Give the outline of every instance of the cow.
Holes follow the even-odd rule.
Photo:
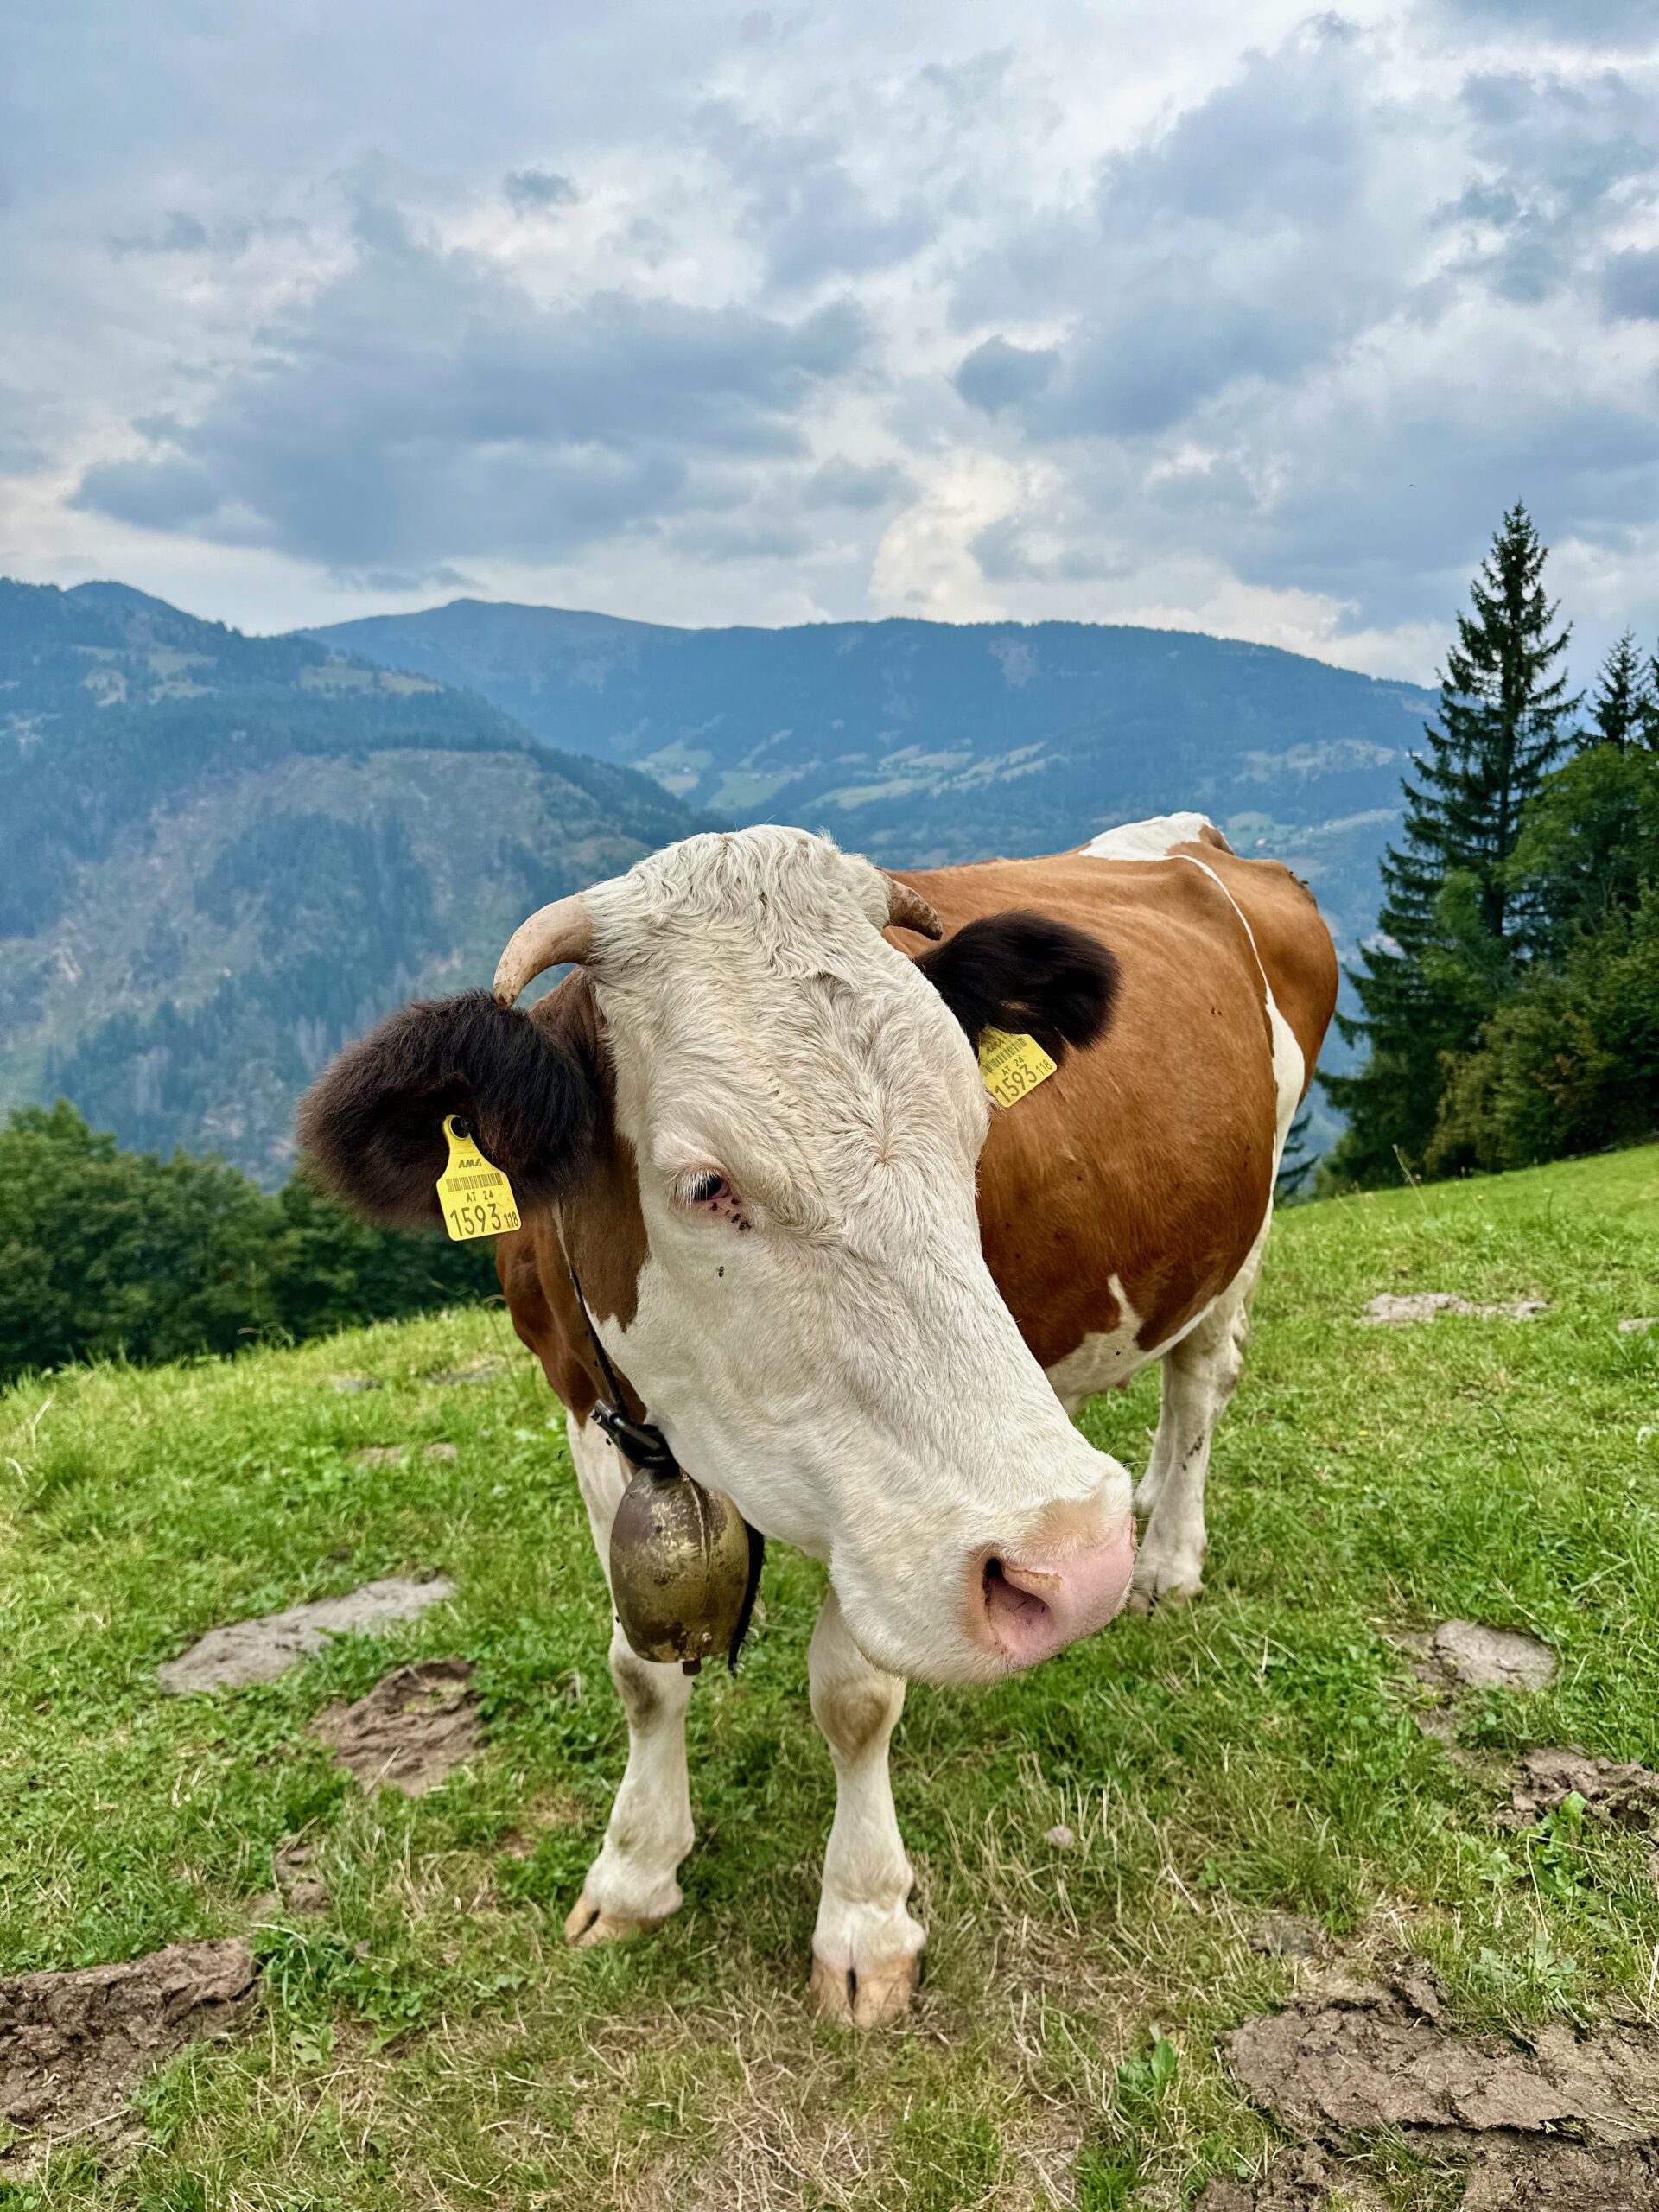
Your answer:
[[[810,1697],[837,1778],[810,1985],[823,2012],[865,2027],[907,2006],[923,1943],[887,1770],[906,1679],[982,1683],[1034,1664],[1114,1617],[1195,1597],[1205,1557],[1205,1487],[1212,1430],[1234,1388],[1283,1143],[1333,1011],[1336,957],[1311,894],[1277,862],[1239,858],[1202,817],[1185,813],[1110,830],[1062,855],[887,874],[819,836],[774,826],[694,836],[530,918],[504,952],[494,991],[405,1007],[342,1054],[302,1106],[301,1141],[336,1192],[377,1219],[431,1221],[447,1113],[465,1116],[515,1192],[524,1225],[499,1242],[497,1267],[514,1325],[567,1408],[569,1449],[601,1562],[630,1469],[594,1416],[614,1386],[700,1481],[725,1491],[753,1529],[825,1561],[830,1586],[809,1647]],[[689,1675],[638,1657],[618,1627],[609,1653],[630,1745],[606,1837],[565,1929],[582,1945],[656,1926],[681,1904],[677,1868],[694,1841],[684,1740]],[[1140,1488],[1072,1425],[1078,1405],[1161,1359],[1162,1413]],[[1057,1067],[1014,1104],[992,1108],[975,1050],[988,1028],[1034,1037]],[[567,962],[571,972],[527,1013],[514,1002],[535,976]]]

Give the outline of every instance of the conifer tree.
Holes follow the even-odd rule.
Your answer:
[[[1580,734],[1583,743],[1610,743],[1620,749],[1645,739],[1654,710],[1652,666],[1644,670],[1633,633],[1627,628],[1610,650],[1600,671],[1598,686],[1591,703],[1589,728]]]
[[[1349,975],[1363,1013],[1338,1018],[1345,1039],[1370,1046],[1369,1063],[1354,1076],[1325,1077],[1325,1089],[1350,1120],[1332,1160],[1337,1176],[1366,1183],[1392,1179],[1399,1158],[1418,1162],[1433,1130],[1446,1056],[1467,1052],[1512,982],[1521,951],[1520,922],[1510,861],[1520,833],[1522,811],[1568,742],[1563,725],[1578,708],[1558,665],[1570,634],[1542,587],[1546,550],[1523,504],[1508,511],[1471,588],[1471,611],[1458,614],[1456,640],[1446,655],[1437,721],[1425,726],[1428,744],[1405,779],[1406,813],[1402,838],[1384,856],[1379,931]]]

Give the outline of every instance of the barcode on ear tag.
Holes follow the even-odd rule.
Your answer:
[[[977,1052],[981,1076],[993,1101],[1001,1107],[1012,1107],[1056,1071],[1057,1062],[1027,1033],[1008,1033],[988,1027],[982,1032]]]
[[[471,1135],[460,1133],[454,1116],[445,1116],[443,1128],[448,1147],[448,1162],[435,1185],[446,1229],[452,1241],[465,1241],[518,1230],[520,1218],[506,1175],[483,1157]]]

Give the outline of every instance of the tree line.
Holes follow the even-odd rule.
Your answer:
[[[1357,1071],[1320,1078],[1348,1125],[1324,1166],[1320,1186],[1340,1188],[1512,1167],[1642,1141],[1659,1134],[1659,653],[1644,655],[1628,630],[1608,653],[1591,695],[1569,695],[1563,660],[1571,632],[1542,582],[1548,553],[1525,507],[1518,502],[1504,517],[1474,582],[1440,677],[1439,712],[1406,779],[1403,832],[1384,857],[1379,924],[1348,975],[1359,1011],[1337,1016],[1344,1038],[1368,1049]]]
[[[112,1135],[93,1131],[71,1104],[15,1110],[0,1133],[0,1382],[74,1361],[117,1356],[143,1363],[241,1350],[256,1342],[299,1340],[344,1327],[480,1300],[497,1293],[492,1244],[375,1229],[343,1211],[301,1173],[270,1194],[223,1160],[175,1151],[169,1159],[119,1149]]]

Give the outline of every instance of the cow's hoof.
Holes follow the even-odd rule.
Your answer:
[[[918,1961],[913,1957],[901,1959],[889,1966],[865,1974],[833,1967],[814,1954],[810,1987],[810,2000],[821,2016],[841,2025],[866,2030],[902,2018],[909,2009],[918,1979]]]
[[[1156,1611],[1190,1605],[1203,1591],[1201,1567],[1149,1561],[1144,1548],[1137,1561],[1128,1603],[1129,1612],[1145,1617]]]
[[[563,1931],[567,1943],[576,1948],[587,1948],[650,1932],[663,1925],[663,1918],[632,1918],[607,1913],[585,1892],[567,1916]]]

